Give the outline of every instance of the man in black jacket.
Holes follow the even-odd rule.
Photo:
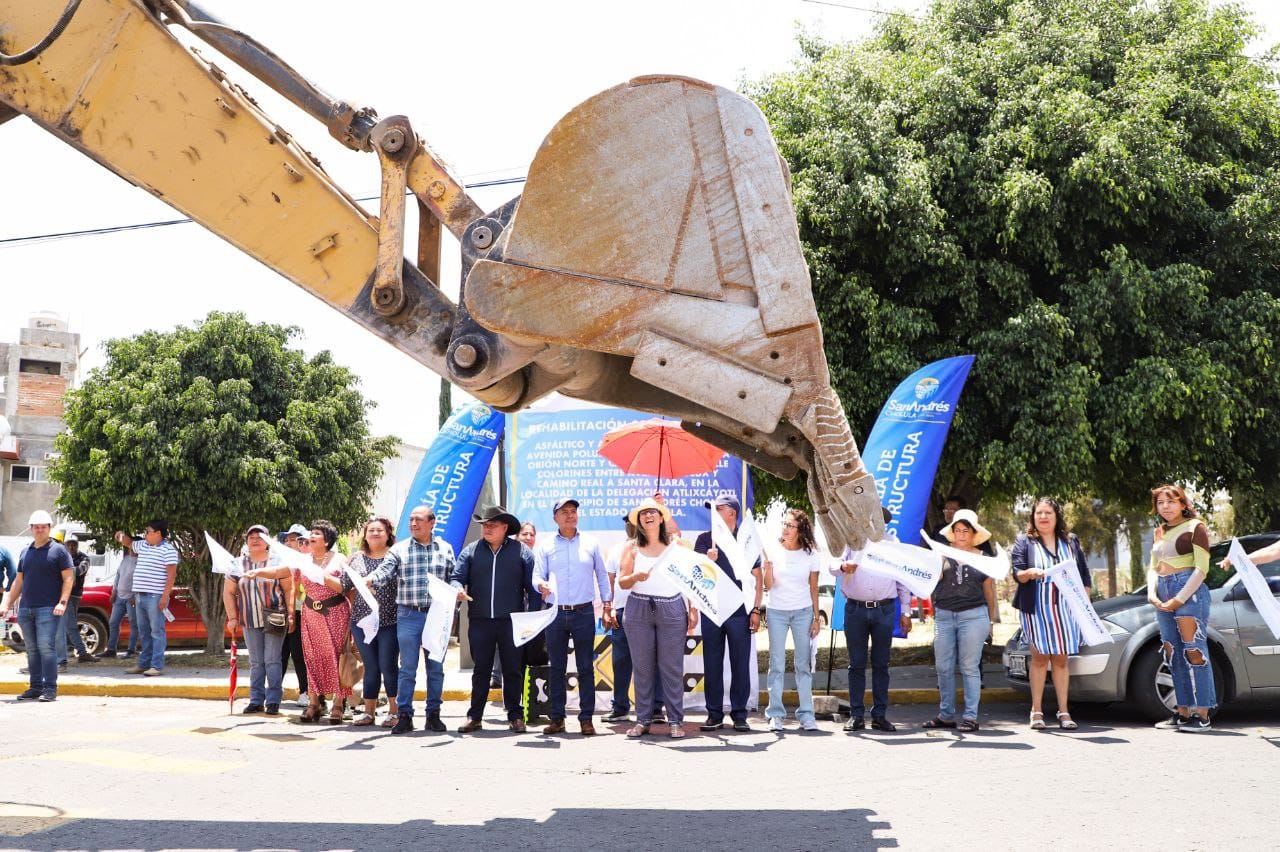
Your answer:
[[[482,537],[462,549],[450,579],[459,592],[459,600],[470,600],[468,636],[474,661],[471,703],[467,722],[458,729],[462,734],[481,730],[495,655],[499,657],[503,673],[503,699],[511,731],[525,732],[522,701],[521,652],[515,645],[510,614],[527,610],[529,600],[542,600],[533,587],[534,556],[525,545],[513,538],[520,528],[520,522],[501,506],[492,506],[473,518],[481,523]]]

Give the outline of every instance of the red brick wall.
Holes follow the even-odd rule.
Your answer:
[[[25,373],[19,373],[18,389],[17,416],[44,416],[61,417],[64,413],[63,397],[67,388],[65,377]]]

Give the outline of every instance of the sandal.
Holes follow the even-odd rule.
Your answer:
[[[319,708],[309,706],[301,713],[298,719],[299,723],[308,724],[319,722],[321,714]]]
[[[650,725],[646,724],[637,724],[627,731],[626,737],[631,738],[638,738],[648,734]]]
[[[953,729],[957,727],[956,722],[949,720],[945,720],[940,717],[935,718],[922,723],[922,727],[928,729]]]
[[[1046,726],[1043,717],[1043,712],[1035,711],[1030,712],[1030,728],[1033,730],[1044,730]]]
[[[1060,729],[1067,730],[1076,730],[1079,726],[1071,717],[1068,711],[1060,711],[1055,714],[1059,722]]]
[[[960,732],[969,733],[979,730],[980,726],[976,720],[968,719],[964,719],[959,724],[958,729]]]
[[[384,728],[392,728],[396,725],[397,717],[393,715],[388,714],[381,723],[380,726]]]
[[[374,717],[367,713],[362,712],[353,720],[352,725],[361,727],[368,726],[372,726],[374,723]]]
[[[680,723],[672,723],[669,727],[670,732],[669,733],[670,737],[674,739],[684,738],[686,735],[683,725]]]

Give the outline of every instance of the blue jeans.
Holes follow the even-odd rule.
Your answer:
[[[958,661],[964,690],[963,719],[977,721],[981,689],[982,649],[991,626],[990,618],[985,605],[958,612],[942,609],[935,609],[935,638],[934,642],[935,662],[940,695],[939,718],[950,722],[955,719],[956,666]]]
[[[117,650],[122,621],[127,617],[131,628],[129,636],[127,649],[128,653],[133,653],[137,650],[138,642],[138,632],[137,607],[132,597],[126,600],[117,596],[113,602],[109,625],[109,633],[106,649],[113,652]]]
[[[633,671],[630,650],[623,624],[625,613],[625,609],[619,609],[614,611],[619,626],[609,632],[612,643],[611,650],[611,660],[613,675],[613,689],[612,710],[614,714],[625,715],[631,711],[630,691]],[[656,713],[664,708],[660,683],[655,683],[655,693],[654,708]]]
[[[765,713],[768,718],[785,718],[786,712],[783,703],[783,695],[787,633],[790,629],[794,645],[794,665],[799,704],[796,714],[796,720],[815,721],[812,691],[812,651],[810,633],[813,617],[812,609],[778,610],[770,608],[768,612],[767,624],[769,643],[769,666],[767,679],[769,696],[769,703]]]
[[[1177,706],[1193,709],[1212,709],[1217,703],[1207,639],[1207,627],[1210,610],[1210,589],[1202,584],[1186,603],[1172,613],[1157,610],[1156,614],[1165,660],[1171,671]],[[1170,600],[1180,592],[1194,571],[1189,570],[1158,577],[1157,594],[1162,601]],[[1194,637],[1190,640],[1184,639],[1179,627],[1179,622],[1187,619],[1188,626],[1194,628]]]
[[[399,668],[397,698],[397,710],[400,715],[413,716],[413,702],[418,666],[419,652],[423,649],[422,638],[427,612],[397,604],[397,623],[396,630],[399,647]],[[439,713],[441,706],[444,676],[443,663],[432,660],[427,656],[426,661],[426,676],[427,682],[425,712],[427,716]]]
[[[74,647],[78,655],[87,653],[87,649],[80,634],[77,616],[82,597],[70,596],[62,619],[63,629],[59,634],[58,655],[58,664],[66,664],[68,660],[67,648],[69,643]]]
[[[277,704],[281,703],[283,669],[281,657],[285,635],[268,633],[262,628],[250,627],[246,625],[243,629],[250,660],[250,704]]]
[[[578,676],[579,702],[578,720],[591,721],[595,707],[594,647],[595,637],[595,618],[593,606],[589,604],[581,609],[569,610],[561,609],[546,630],[546,638],[550,669],[548,681],[548,691],[550,703],[550,719],[561,722],[566,716],[568,645],[569,639],[573,638],[576,669]]]
[[[890,675],[889,669],[890,651],[895,625],[895,608],[892,602],[869,608],[858,601],[847,600],[845,611],[845,634],[849,660],[849,696],[852,718],[863,718],[865,714],[865,691],[869,641],[872,672],[872,687],[873,705],[871,709],[872,718],[883,718],[887,712]]]
[[[371,643],[365,641],[364,632],[359,626],[352,624],[351,632],[364,665],[362,697],[366,700],[376,701],[381,686],[389,698],[396,694],[397,682],[399,648],[396,625],[380,626]]]
[[[63,630],[61,617],[53,614],[53,607],[30,607],[21,605],[18,614],[18,622],[26,648],[30,689],[47,694],[56,694],[57,676],[57,635]]]
[[[730,678],[730,716],[735,721],[746,721],[748,700],[750,693],[750,667],[757,664],[753,657],[749,619],[744,609],[740,609],[725,619],[723,626],[718,626],[705,615],[701,615],[701,633],[703,640],[704,688],[708,719],[713,720],[723,719],[724,687],[723,671],[726,643],[729,650]]]
[[[144,670],[152,668],[163,670],[166,645],[166,624],[160,604],[161,594],[139,592],[134,594],[138,619],[136,627],[139,634],[140,650],[138,658],[138,666]]]

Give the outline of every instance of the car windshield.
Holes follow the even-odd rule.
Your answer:
[[[1211,589],[1218,589],[1235,575],[1235,571],[1226,571],[1219,565],[1226,556],[1230,546],[1230,539],[1211,545],[1210,552],[1210,569],[1204,583]],[[1266,533],[1241,537],[1241,545],[1247,554],[1275,542],[1280,537],[1280,533]],[[1275,576],[1280,569],[1280,561],[1258,566],[1264,576]]]

